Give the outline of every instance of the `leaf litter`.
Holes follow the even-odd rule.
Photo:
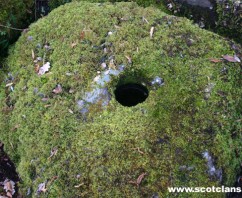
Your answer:
[[[55,94],[63,93],[62,92],[62,87],[59,83],[54,90],[53,88],[53,91],[51,91]]]
[[[38,75],[42,75],[49,71],[50,67],[50,63],[49,62],[45,63],[42,67],[39,68]]]
[[[8,198],[12,198],[13,194],[14,196],[15,191],[14,187],[15,189],[15,184],[12,180],[6,179],[5,179],[4,183],[3,181],[4,189],[6,192]]]
[[[129,181],[129,183],[134,184],[138,187],[139,187],[142,181],[147,174],[148,173],[143,172],[145,173],[143,173],[140,175],[139,176],[136,181]]]
[[[227,55],[223,55],[223,59],[227,60],[229,62],[241,62],[241,61],[238,56],[234,55],[235,56]]]

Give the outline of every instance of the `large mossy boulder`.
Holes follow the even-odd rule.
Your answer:
[[[239,60],[234,51],[239,54],[240,48],[217,35],[199,28],[186,19],[167,15],[155,8],[139,8],[136,3],[94,4],[81,2],[66,4],[53,11],[46,17],[31,25],[28,32],[23,34],[12,49],[6,63],[9,71],[1,90],[1,108],[0,137],[16,166],[22,181],[19,186],[24,197],[30,196],[67,197],[162,197],[168,196],[187,197],[188,194],[169,194],[167,186],[210,186],[232,185],[240,168],[241,158],[241,70]],[[206,194],[207,197],[223,197],[223,194]],[[205,194],[189,194],[193,197],[201,197]],[[130,92],[140,96],[140,98],[133,97]],[[220,59],[222,55],[231,55],[223,57],[228,60]],[[128,99],[123,102],[122,94]],[[139,101],[144,96],[145,101]],[[136,100],[142,103],[134,104]]]

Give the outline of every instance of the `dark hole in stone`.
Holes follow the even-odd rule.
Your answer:
[[[133,106],[134,106],[145,101],[148,96],[148,90],[145,86],[138,84],[133,84],[129,83],[131,84],[125,84],[117,87],[115,91],[115,95],[116,99],[121,105],[130,107]]]

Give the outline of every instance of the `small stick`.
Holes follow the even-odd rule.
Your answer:
[[[8,26],[7,26],[0,24],[0,27],[4,27],[9,29],[21,31],[24,31],[26,29],[21,29]]]
[[[150,30],[150,38],[154,37],[153,36],[154,31],[154,27],[152,26]]]
[[[145,153],[141,151],[139,147],[135,148],[131,148],[134,150],[136,150],[140,153],[143,154]]]

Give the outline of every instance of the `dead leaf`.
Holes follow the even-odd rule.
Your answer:
[[[80,34],[80,39],[83,40],[85,36],[85,32],[83,30]]]
[[[7,196],[8,198],[12,198],[12,196],[11,192],[7,192]]]
[[[142,173],[137,179],[136,184],[137,182],[137,186],[139,186],[142,181],[145,175],[146,177],[147,173]]]
[[[139,176],[136,181],[130,181],[127,183],[135,184],[138,188],[141,183],[145,175],[146,177],[147,173],[143,173],[140,175]]]
[[[35,64],[35,72],[38,73],[40,68],[39,64]]]
[[[235,55],[233,56],[227,55],[223,55],[223,59],[224,59],[230,62],[241,62],[239,58]]]
[[[58,84],[54,90],[53,88],[53,93],[58,94],[62,92],[62,88],[60,84]]]
[[[150,30],[150,38],[154,37],[153,36],[154,31],[154,27],[152,26]]]
[[[70,89],[69,92],[71,94],[75,92],[75,90],[74,89]]]
[[[6,87],[12,86],[13,84],[14,83],[10,83],[6,84]]]
[[[12,196],[15,192],[14,187],[15,189],[15,184],[12,180],[6,179],[5,179],[4,183],[3,181],[4,189],[6,192],[8,197],[11,198],[12,198]]]
[[[114,63],[114,61],[115,60],[111,59],[108,66],[109,66],[110,69],[116,69],[116,67]]]
[[[45,97],[41,99],[44,103],[45,102],[49,100],[49,98]]]
[[[71,47],[74,48],[76,46],[78,42],[77,41],[72,43],[71,42]]]
[[[0,194],[0,198],[9,198],[9,195],[8,197],[4,196],[1,196]]]
[[[16,124],[11,130],[12,131],[14,131],[20,127],[20,124]]]
[[[46,63],[41,67],[39,69],[38,75],[42,75],[49,71],[50,65],[50,63],[48,62]]]
[[[51,154],[48,159],[49,159],[56,155],[58,151],[58,149],[57,148],[53,148],[51,151]]]
[[[78,188],[82,186],[83,184],[84,186],[84,183],[80,183],[82,184],[76,185],[73,187]]]
[[[53,176],[49,182],[48,181],[48,185],[49,185],[55,181],[57,178],[58,180],[58,176]]]
[[[222,60],[221,59],[211,58],[209,60],[214,63],[222,62]]]
[[[69,113],[73,114],[74,112],[70,109],[68,109]]]
[[[33,49],[32,52],[32,59],[35,60],[35,54]]]
[[[43,192],[45,193],[47,191],[46,184],[44,183],[42,183],[38,185],[38,188],[37,193],[39,194]]]
[[[132,61],[131,57],[127,56],[125,56],[127,59],[129,64],[133,63],[132,62]]]

